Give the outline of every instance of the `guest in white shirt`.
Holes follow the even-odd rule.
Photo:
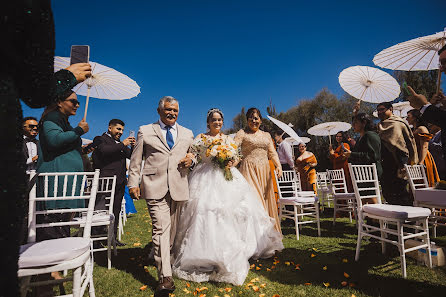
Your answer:
[[[36,118],[32,117],[25,117],[22,122],[23,124],[23,136],[24,140],[23,145],[23,151],[26,158],[26,163],[27,167],[25,172],[29,175],[31,170],[36,170],[38,157],[38,141],[36,138],[38,134],[38,122]]]
[[[294,163],[292,149],[290,142],[284,141],[284,136],[285,134],[277,130],[274,134],[274,138],[277,144],[277,151],[281,165],[282,165],[282,170],[290,170],[294,169]]]

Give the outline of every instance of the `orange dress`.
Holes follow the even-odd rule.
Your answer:
[[[439,176],[434,159],[429,151],[428,150],[425,158],[423,162],[426,167],[426,173],[428,181],[430,187],[434,187],[439,180],[440,180]],[[418,133],[414,135],[417,142],[417,144],[421,144],[421,142],[425,142],[431,140],[433,136],[432,134],[428,133]]]
[[[313,191],[317,194],[316,186],[317,178],[316,169],[312,167],[309,166],[310,163],[316,163],[317,165],[317,161],[313,153],[311,156],[304,159],[300,161],[296,157],[295,164],[297,170],[300,174],[301,183],[302,191]]]
[[[330,155],[330,161],[331,159],[333,165],[333,169],[343,169],[346,181],[347,187],[348,192],[352,193],[353,192],[353,188],[349,170],[348,165],[348,159],[344,158],[343,154],[343,150],[341,146],[339,145],[334,151],[334,155]],[[349,150],[350,150],[350,148],[349,144],[345,143],[343,143],[344,147]]]
[[[274,191],[274,187],[269,160],[271,160],[276,167],[281,167],[278,156],[269,133],[259,130],[254,133],[247,133],[243,130],[239,130],[234,139],[241,148],[242,158],[239,170],[245,178],[253,187],[259,195],[258,196],[262,204],[269,216],[275,220],[275,228],[281,233],[280,221],[278,215],[278,210]]]

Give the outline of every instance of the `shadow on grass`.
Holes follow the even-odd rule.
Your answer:
[[[143,248],[127,248],[119,249],[117,257],[112,255],[112,267],[130,274],[137,280],[149,286],[154,290],[158,284],[157,280],[150,274],[146,272],[144,266],[153,266],[153,263],[149,263],[148,257],[150,250],[150,243]],[[100,253],[97,255],[95,255],[95,261],[97,265],[107,268],[107,262],[106,253]]]
[[[347,248],[334,251],[329,245],[320,249],[304,248],[287,248],[277,255],[278,263],[274,264],[274,259],[268,259],[250,262],[257,265],[262,264],[262,268],[254,273],[264,276],[273,282],[277,282],[287,285],[300,285],[309,284],[323,287],[328,284],[330,288],[341,290],[345,287],[351,287],[365,294],[372,296],[444,296],[446,289],[446,279],[443,284],[438,284],[438,273],[426,267],[413,265],[415,260],[407,258],[409,279],[402,279],[399,253],[396,247],[388,245],[386,255],[381,255],[381,244],[363,241],[359,262],[354,261],[354,250],[356,245],[352,243],[342,243]],[[272,271],[267,271],[270,267],[274,267]],[[431,281],[436,278],[437,283]]]

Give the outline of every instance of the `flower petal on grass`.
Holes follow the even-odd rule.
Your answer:
[[[325,283],[325,282],[323,284],[325,287],[329,287],[330,285],[330,283],[329,282]]]
[[[325,271],[328,269],[327,266],[324,266],[323,269]]]
[[[260,296],[258,297],[265,297],[267,295],[263,293],[258,295]]]
[[[311,256],[311,258],[316,257],[316,255],[312,253]]]
[[[255,285],[253,286],[252,287],[253,291],[258,292],[259,291],[259,287]]]
[[[146,290],[148,286],[146,285],[144,285],[140,287],[141,292],[142,291]]]
[[[284,262],[285,265],[289,266],[291,263],[288,261]]]
[[[186,286],[189,287],[191,286],[190,283],[186,283]]]
[[[341,284],[343,287],[347,286],[348,284],[346,281],[342,281]]]
[[[275,294],[271,297],[280,297],[280,295],[279,294]]]
[[[343,274],[345,278],[349,278],[350,277],[348,273],[344,272]]]
[[[184,288],[183,291],[184,292],[187,294],[191,293],[191,291],[190,291],[186,288]]]
[[[344,263],[348,263],[348,260],[345,258],[343,258],[342,261]]]
[[[311,283],[304,283],[304,285],[311,285]]]
[[[140,242],[137,242],[133,244],[134,247],[138,247],[142,245]]]
[[[232,288],[228,287],[224,289],[226,292],[231,292]]]

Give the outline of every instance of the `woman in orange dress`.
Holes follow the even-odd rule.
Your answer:
[[[245,178],[254,188],[257,192],[258,196],[269,216],[275,220],[275,227],[281,233],[280,221],[278,215],[278,210],[274,190],[273,180],[270,169],[269,158],[274,163],[278,177],[282,175],[282,171],[280,162],[272,140],[270,134],[259,129],[262,122],[261,112],[256,108],[250,108],[246,114],[248,125],[245,129],[238,131],[234,139],[241,149],[243,158],[241,162],[239,170]]]
[[[415,139],[417,147],[418,156],[419,164],[424,164],[426,168],[426,173],[428,181],[430,187],[434,187],[439,180],[440,180],[439,176],[434,159],[428,150],[429,140],[432,139],[433,135],[429,133],[429,131],[426,126],[421,119],[421,114],[419,110],[415,109],[409,111],[407,115],[407,122],[413,126],[413,132]]]
[[[329,157],[333,165],[333,169],[343,169],[346,181],[347,187],[348,192],[353,192],[353,189],[349,170],[348,165],[348,159],[344,155],[344,151],[352,150],[351,149],[347,141],[347,137],[345,132],[340,131],[336,135],[337,148],[334,151],[331,145],[329,151]]]
[[[306,144],[300,142],[298,148],[300,155],[296,157],[295,163],[295,167],[299,173],[301,182],[302,191],[314,191],[316,194],[316,182],[317,176],[315,167],[317,166],[317,162],[316,158],[312,152],[306,151]]]

